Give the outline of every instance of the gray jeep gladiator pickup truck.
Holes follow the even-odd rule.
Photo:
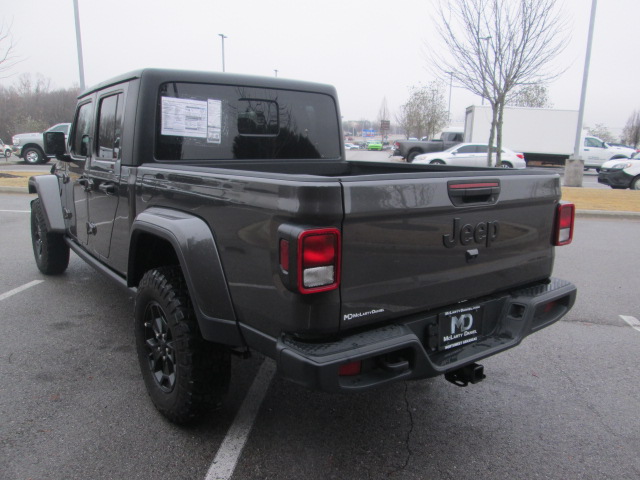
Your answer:
[[[559,175],[550,172],[345,161],[336,90],[330,86],[281,79],[198,72],[146,69],[109,80],[81,93],[67,143],[63,133],[45,133],[46,150],[57,158],[50,175],[31,177],[28,189],[39,196],[32,202],[31,232],[36,265],[45,274],[63,274],[71,251],[135,295],[134,328],[142,375],[152,402],[171,421],[184,424],[220,401],[230,382],[230,354],[257,351],[274,360],[281,376],[309,388],[335,392],[356,392],[387,383],[442,375],[460,386],[485,378],[479,360],[518,345],[528,335],[559,320],[573,305],[577,289],[570,283],[552,277],[555,246],[571,243],[574,207],[560,202]]]
[[[460,131],[445,131],[441,133],[440,139],[428,140],[400,140],[395,142],[394,155],[403,157],[408,163],[412,163],[416,156],[427,153],[443,151],[456,145],[463,141],[464,134]]]

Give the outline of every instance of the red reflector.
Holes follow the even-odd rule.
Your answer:
[[[361,373],[361,369],[362,363],[361,361],[353,362],[339,366],[339,376],[353,376],[357,375]]]
[[[289,241],[282,239],[280,241],[280,266],[285,272],[289,272]]]
[[[304,237],[303,242],[303,268],[310,268],[320,266],[332,265],[335,261],[337,248],[337,236],[331,233],[324,234],[314,234]]]

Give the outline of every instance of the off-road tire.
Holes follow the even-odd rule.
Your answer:
[[[39,148],[29,147],[22,151],[22,156],[25,162],[29,164],[39,164],[44,163],[45,156],[43,152]]]
[[[31,205],[31,236],[35,260],[39,270],[43,273],[49,275],[55,275],[63,273],[68,268],[70,253],[69,247],[64,241],[62,234],[48,232],[47,226],[42,206],[40,199],[35,199]]]
[[[230,378],[230,353],[227,347],[206,341],[201,336],[183,275],[179,266],[156,268],[145,273],[138,287],[135,304],[135,336],[139,362],[147,391],[156,409],[172,422],[178,424],[192,423],[217,406],[227,392]]]

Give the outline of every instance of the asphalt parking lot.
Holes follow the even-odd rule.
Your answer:
[[[67,273],[59,277],[43,277],[34,266],[29,239],[29,195],[0,194],[1,245],[0,308],[3,313],[0,340],[0,470],[7,479],[138,479],[159,477],[181,479],[229,478],[236,479],[375,479],[476,478],[631,479],[640,478],[640,429],[637,358],[640,351],[640,325],[635,283],[640,257],[624,255],[630,239],[639,237],[640,220],[578,219],[574,245],[557,249],[556,275],[576,282],[579,292],[577,305],[563,321],[534,335],[517,348],[484,361],[488,380],[468,388],[457,388],[440,378],[397,384],[355,395],[335,395],[308,391],[272,375],[259,354],[248,360],[234,359],[231,392],[221,408],[200,425],[181,429],[165,421],[150,405],[139,374],[132,333],[132,299],[74,256]]]

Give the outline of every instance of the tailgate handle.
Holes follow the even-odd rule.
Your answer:
[[[475,182],[463,181],[456,181],[448,182],[448,192],[450,199],[455,206],[485,204],[493,204],[497,202],[500,191],[500,184],[499,180],[488,180]]]

